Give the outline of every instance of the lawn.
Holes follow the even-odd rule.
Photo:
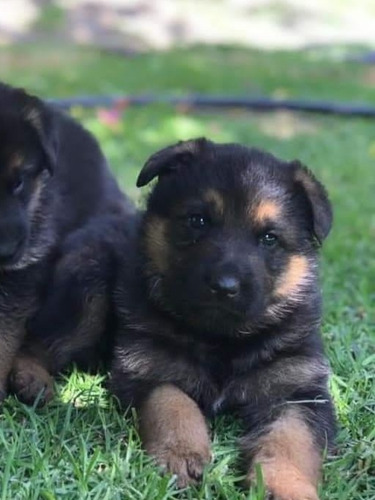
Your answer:
[[[127,108],[118,123],[108,124],[99,110],[72,109],[72,113],[97,136],[122,187],[133,197],[143,201],[135,187],[136,175],[148,155],[159,147],[177,140],[204,135],[218,141],[235,141],[264,148],[285,159],[299,158],[311,168],[327,186],[334,206],[335,216],[334,228],[322,251],[322,284],[325,304],[323,332],[327,353],[334,371],[331,381],[340,427],[336,456],[327,456],[321,500],[374,500],[375,496],[375,207],[375,122],[368,120],[281,113],[259,114],[235,110],[226,113],[198,112],[155,105],[143,108]],[[241,472],[237,467],[236,438],[239,428],[230,418],[213,421],[214,459],[200,486],[179,491],[170,477],[162,477],[141,449],[133,412],[122,412],[104,389],[103,377],[85,375],[74,371],[59,381],[57,398],[46,408],[38,411],[8,397],[0,412],[0,496],[2,500],[166,499],[262,499],[261,488],[247,493],[240,489]],[[47,97],[64,97],[83,94],[162,92],[180,94],[191,92],[226,94],[264,94],[269,96],[318,98],[375,103],[375,67],[340,61],[340,50],[315,50],[304,54],[251,52],[240,49],[199,48],[128,58],[78,48],[21,46],[0,50],[0,79]]]

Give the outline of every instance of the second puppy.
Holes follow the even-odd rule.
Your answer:
[[[111,260],[114,249],[120,240],[126,217],[134,211],[132,205],[122,194],[94,137],[71,118],[23,90],[0,84],[0,207],[0,261],[1,283],[0,306],[0,400],[5,397],[8,387],[24,402],[31,403],[43,393],[40,403],[52,397],[52,374],[74,361],[89,364],[102,353],[101,342],[107,317],[108,303],[107,285],[113,272]]]

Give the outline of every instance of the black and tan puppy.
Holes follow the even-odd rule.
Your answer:
[[[124,268],[119,278],[116,296],[119,324],[110,386],[123,405],[135,405],[139,410],[141,434],[146,448],[167,470],[178,475],[180,485],[184,485],[199,478],[205,465],[210,461],[210,443],[205,418],[231,411],[243,418],[246,431],[241,443],[249,483],[253,479],[255,463],[261,464],[266,487],[275,498],[285,500],[316,500],[322,451],[331,444],[334,432],[334,413],[327,387],[328,366],[324,356],[319,332],[321,300],[318,278],[317,248],[330,231],[332,214],[325,190],[309,171],[298,162],[283,162],[264,152],[233,144],[216,144],[202,138],[181,143],[158,152],[150,158],[139,175],[138,186],[143,186],[158,175],[159,179],[151,194],[134,243],[130,243],[123,260]],[[133,257],[128,251],[133,246]]]
[[[82,357],[89,361],[93,349],[98,341],[106,306],[105,287],[109,265],[111,242],[119,239],[113,235],[128,212],[132,211],[131,205],[124,199],[110,173],[105,160],[94,138],[70,118],[21,90],[0,83],[0,273],[1,277],[0,296],[0,393],[2,399],[7,391],[7,379],[13,365],[11,387],[24,401],[33,401],[44,386],[47,399],[51,392],[51,379],[48,372],[57,370],[76,357]],[[34,321],[35,327],[16,358],[30,320],[39,308],[44,304]],[[52,323],[45,322],[49,314],[57,320]],[[54,304],[59,304],[59,310],[53,310]],[[60,301],[63,295],[69,300]]]

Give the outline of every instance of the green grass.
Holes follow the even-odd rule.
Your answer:
[[[326,348],[334,373],[331,382],[340,424],[337,455],[327,458],[321,500],[373,500],[375,496],[375,323],[375,123],[369,120],[315,117],[282,113],[267,115],[234,111],[225,114],[191,113],[165,106],[151,106],[143,109],[127,109],[114,129],[104,124],[101,113],[76,109],[72,112],[98,137],[122,186],[134,197],[140,196],[134,186],[137,172],[149,154],[165,144],[181,139],[204,135],[219,141],[237,141],[262,147],[285,159],[299,158],[311,167],[327,186],[335,209],[335,225],[322,254],[322,281],[325,303],[323,331]],[[124,415],[104,389],[101,377],[75,373],[58,383],[58,396],[48,408],[35,411],[10,398],[4,403],[0,417],[0,499],[78,499],[245,499],[260,500],[263,488],[249,493],[240,489],[241,472],[237,467],[236,439],[240,427],[229,418],[213,421],[214,461],[207,471],[202,485],[179,492],[172,478],[161,476],[141,449],[133,413]],[[313,51],[306,54],[264,54],[233,49],[199,48],[127,59],[83,49],[28,46],[0,51],[0,78],[13,84],[27,86],[30,90],[47,97],[92,93],[160,91],[182,93],[193,91],[238,94],[247,92],[271,95],[375,102],[375,68],[340,62],[336,52]]]

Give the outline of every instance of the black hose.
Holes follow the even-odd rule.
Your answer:
[[[345,116],[368,117],[375,117],[375,106],[371,106],[364,104],[349,104],[340,102],[320,101],[309,100],[275,99],[264,97],[253,98],[249,97],[208,96],[204,95],[177,96],[163,95],[141,95],[137,96],[126,95],[122,96],[81,96],[69,98],[55,99],[47,100],[50,102],[63,109],[69,109],[76,106],[87,108],[102,107],[111,107],[142,106],[158,103],[195,108],[216,108],[223,109],[240,108],[259,111],[272,111],[279,110],[300,111],[312,113],[329,114]]]

